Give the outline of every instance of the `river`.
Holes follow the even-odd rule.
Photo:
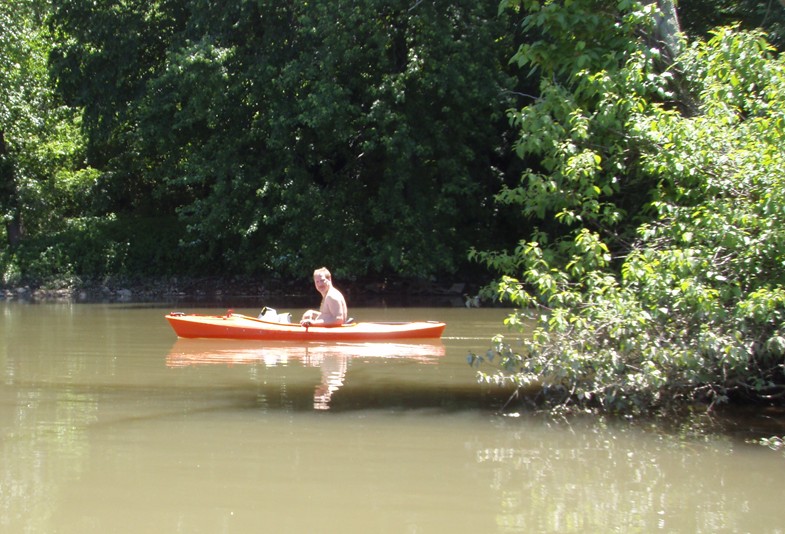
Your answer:
[[[258,343],[177,339],[163,317],[169,310],[221,314],[225,309],[185,307],[179,304],[0,302],[0,533],[140,533],[358,532],[403,533],[522,532],[784,532],[785,456],[751,441],[784,431],[783,418],[757,410],[730,430],[719,432],[696,419],[664,429],[660,424],[593,417],[559,420],[524,412],[497,413],[508,394],[478,384],[465,359],[469,350],[484,351],[506,312],[499,309],[399,307],[354,308],[351,315],[362,320],[440,320],[448,323],[443,340],[434,343],[320,344]],[[238,307],[235,311],[254,315],[258,309]]]

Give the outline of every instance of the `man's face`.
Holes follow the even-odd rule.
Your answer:
[[[314,275],[314,283],[317,290],[318,291],[323,294],[328,290],[329,290],[331,282],[324,273],[319,273]]]

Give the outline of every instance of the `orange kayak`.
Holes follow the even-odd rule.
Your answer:
[[[399,339],[439,339],[446,327],[445,323],[430,321],[404,322],[363,322],[351,323],[335,327],[302,326],[298,323],[281,323],[230,312],[223,316],[213,316],[172,312],[166,318],[179,338],[209,338],[286,341],[367,341]]]

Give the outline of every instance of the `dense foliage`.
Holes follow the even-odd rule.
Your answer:
[[[692,37],[697,38],[703,37],[715,27],[739,24],[742,29],[749,30],[762,29],[771,44],[782,51],[785,42],[785,1],[781,0],[692,0],[679,2],[679,15],[684,31]]]
[[[339,273],[425,277],[466,267],[465,250],[486,235],[501,235],[498,211],[489,209],[489,200],[501,184],[510,158],[504,139],[504,109],[510,105],[515,82],[505,65],[514,48],[509,17],[499,17],[493,5],[461,0],[444,5],[389,1],[283,3],[263,0],[220,3],[191,0],[98,3],[84,0],[56,0],[53,21],[61,43],[53,52],[53,70],[59,91],[70,104],[83,108],[91,164],[102,169],[99,214],[116,213],[175,215],[187,226],[180,251],[202,270],[298,276],[325,262]]]
[[[0,3],[0,123],[0,219],[2,223],[0,235],[5,237],[0,253],[0,273],[3,281],[19,279],[21,265],[30,265],[14,255],[14,249],[22,243],[26,236],[45,235],[61,224],[62,218],[80,215],[82,207],[81,201],[97,173],[84,165],[84,153],[78,111],[63,105],[54,94],[47,73],[47,56],[54,42],[44,23],[48,10],[48,4],[39,0]],[[48,253],[45,246],[39,255],[44,256]],[[51,272],[51,264],[44,267],[47,273]]]
[[[472,243],[480,248],[509,247],[529,226],[513,206],[493,205],[492,197],[501,187],[512,186],[523,164],[540,167],[534,153],[519,161],[509,149],[514,132],[503,116],[506,108],[525,105],[538,96],[536,79],[523,76],[507,61],[521,43],[537,43],[542,32],[534,25],[520,32],[519,13],[476,2],[312,2],[289,5],[267,0],[242,0],[221,4],[202,0],[108,1],[24,0],[0,5],[0,204],[4,225],[0,228],[2,284],[39,283],[53,277],[56,284],[117,275],[211,274],[304,275],[316,264],[329,263],[340,275],[424,277],[476,273],[478,266],[467,261],[465,252]],[[778,42],[784,12],[756,0],[716,2],[696,0],[683,8],[685,26],[692,35],[703,35],[712,23],[738,19],[748,27],[764,25],[773,42]],[[629,37],[608,27],[582,40],[597,54]],[[635,218],[644,197],[628,187],[614,201]],[[561,64],[565,57],[552,57],[543,63]]]
[[[518,51],[516,62],[542,72],[540,96],[533,104],[510,114],[521,132],[517,151],[542,163],[524,174],[518,187],[503,190],[498,200],[514,204],[543,223],[543,228],[510,252],[473,254],[504,274],[495,290],[522,309],[506,321],[512,328],[535,322],[533,335],[520,342],[500,336],[489,353],[471,358],[475,365],[490,361],[498,366],[497,372],[482,373],[483,379],[536,387],[555,406],[595,407],[607,411],[638,412],[692,400],[723,401],[734,395],[757,399],[779,399],[785,395],[785,289],[785,198],[783,194],[785,172],[785,65],[759,33],[720,28],[708,39],[687,43],[674,63],[663,62],[659,48],[633,36],[652,35],[655,6],[621,1],[611,8],[605,2],[575,1],[568,7],[555,2],[522,2],[527,31],[540,31],[543,39]],[[564,53],[570,45],[580,53]]]

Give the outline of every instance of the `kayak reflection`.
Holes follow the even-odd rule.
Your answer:
[[[413,360],[423,364],[435,364],[445,353],[445,348],[441,341],[408,343],[402,342],[365,342],[361,343],[345,342],[333,343],[261,342],[179,338],[172,347],[166,359],[166,365],[172,368],[213,365],[261,365],[273,367],[297,364],[307,367],[319,367],[321,371],[321,381],[314,390],[314,409],[321,410],[329,409],[329,404],[333,394],[343,385],[350,360],[372,358]]]

